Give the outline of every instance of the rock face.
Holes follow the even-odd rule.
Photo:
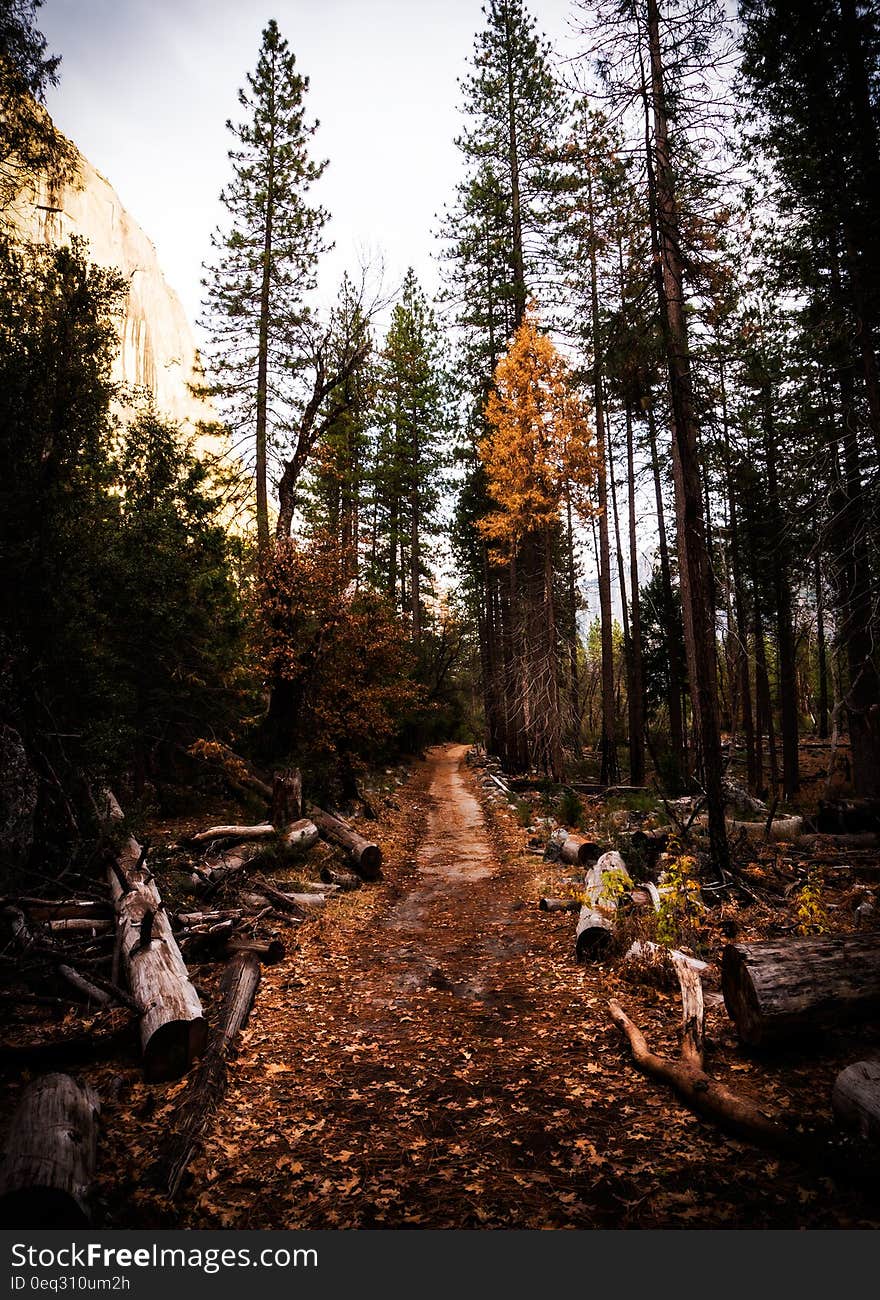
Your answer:
[[[154,245],[126,211],[111,184],[80,154],[77,178],[49,201],[45,193],[21,194],[15,204],[14,223],[25,239],[61,245],[77,234],[88,240],[91,259],[99,265],[117,268],[130,285],[121,326],[121,346],[115,362],[114,379],[151,394],[158,413],[192,433],[199,422],[217,418],[210,403],[193,395],[188,386],[202,377],[192,331],[179,298],[163,276]]]

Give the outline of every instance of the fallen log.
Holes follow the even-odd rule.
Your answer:
[[[647,1075],[669,1083],[695,1113],[704,1115],[735,1135],[795,1155],[803,1154],[801,1141],[787,1129],[766,1114],[753,1102],[734,1093],[706,1073],[703,1067],[703,1030],[704,1012],[700,972],[694,968],[694,960],[678,954],[685,961],[673,960],[682,995],[681,1058],[677,1060],[660,1056],[650,1050],[644,1035],[615,999],[609,1000],[609,1011],[613,1021],[627,1038],[635,1064]]]
[[[193,844],[208,843],[221,840],[226,840],[238,843],[266,840],[271,840],[276,834],[275,827],[270,821],[253,825],[220,825],[211,827],[187,838],[184,843]]]
[[[350,891],[360,888],[362,884],[361,879],[353,873],[348,872],[325,865],[320,871],[321,881],[326,884],[333,885],[342,890]]]
[[[89,1226],[91,1219],[88,1197],[96,1165],[98,1099],[89,1087],[81,1087],[66,1074],[49,1074],[37,1080],[27,1089],[12,1120],[0,1175],[0,1221],[5,1227],[40,1228],[65,1228]]]
[[[826,1029],[839,1023],[870,1019],[880,1010],[880,936],[876,932],[726,945],[722,959],[722,989],[725,1005],[743,1043],[755,1047],[770,1044],[804,1032]]]
[[[598,960],[604,955],[610,944],[614,920],[620,895],[633,884],[621,855],[615,851],[602,855],[586,875],[584,890],[586,900],[580,910],[575,938],[576,961]]]
[[[181,1077],[206,1047],[207,1028],[198,994],[189,979],[187,968],[175,939],[158,890],[144,860],[145,856],[134,837],[124,835],[108,874],[115,907],[120,957],[135,1001],[141,1013],[140,1027],[145,1079],[151,1083]],[[108,790],[106,820],[119,825],[124,817],[115,797]]]
[[[228,958],[238,955],[252,955],[260,959],[264,964],[273,965],[282,961],[286,952],[285,946],[281,938],[274,938],[268,941],[260,941],[242,936],[234,935],[226,942],[225,953]]]
[[[111,919],[104,917],[67,917],[58,919],[50,919],[43,922],[52,933],[101,933],[109,931],[113,928],[114,923]]]
[[[67,899],[63,900],[51,900],[27,897],[3,899],[4,905],[13,906],[26,912],[30,919],[36,922],[48,922],[76,918],[101,920],[113,917],[113,908],[109,901]]]
[[[280,890],[267,881],[259,878],[253,882],[254,888],[269,903],[274,907],[284,911],[300,915],[311,907],[323,907],[325,902],[324,896],[319,894],[291,894]]]
[[[579,911],[580,905],[577,899],[565,899],[546,897],[542,897],[539,901],[539,910],[546,912],[560,912]]]
[[[835,1115],[842,1125],[856,1132],[861,1138],[876,1143],[880,1143],[880,1058],[855,1062],[842,1071],[836,1078],[832,1093],[832,1105]]]
[[[378,845],[367,840],[342,820],[314,806],[309,809],[309,816],[323,839],[343,849],[348,855],[349,861],[359,875],[368,880],[376,879],[381,875],[382,853]]]
[[[303,819],[287,827],[276,835],[274,831],[271,842],[262,837],[258,841],[243,843],[233,852],[221,851],[217,861],[204,863],[193,873],[193,883],[198,887],[216,884],[242,871],[276,845],[286,855],[293,857],[303,854],[316,844],[319,837],[318,829],[311,820]]]
[[[173,1122],[175,1131],[171,1140],[171,1155],[167,1163],[167,1184],[170,1197],[175,1198],[187,1168],[197,1150],[199,1141],[208,1126],[225,1091],[227,1083],[227,1061],[234,1049],[236,1039],[248,1019],[261,978],[260,960],[256,953],[241,951],[231,959],[223,975],[221,986],[224,998],[220,1020],[212,1030],[206,1054],[189,1085]]]
[[[601,847],[594,842],[583,836],[570,832],[562,842],[559,853],[559,859],[565,864],[575,866],[584,866],[596,862],[601,855]]]

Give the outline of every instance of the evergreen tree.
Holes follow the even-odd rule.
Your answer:
[[[401,609],[410,614],[413,639],[417,646],[421,641],[423,618],[423,589],[429,540],[436,529],[436,516],[441,497],[446,457],[442,439],[449,426],[441,358],[442,344],[436,319],[412,268],[405,276],[400,302],[394,307],[378,368],[377,399],[378,444],[373,480],[377,511],[377,529],[384,533],[384,545],[376,549],[390,599],[396,600],[399,583]]]
[[[304,101],[309,81],[296,71],[295,59],[273,19],[265,28],[255,73],[248,75],[248,90],[239,90],[239,102],[246,116],[240,124],[226,123],[238,144],[229,154],[234,177],[220,196],[230,218],[228,230],[217,230],[212,241],[217,255],[206,279],[206,325],[211,337],[209,369],[213,377],[212,392],[223,399],[225,415],[237,434],[254,442],[258,544],[263,557],[269,542],[268,463],[270,449],[291,426],[291,406],[302,361],[296,338],[308,315],[306,296],[314,286],[316,262],[323,247],[323,228],[329,216],[323,208],[309,204],[309,192],[327,164],[311,159],[308,147],[318,124],[306,121]]]
[[[75,154],[73,147],[55,127],[42,105],[47,87],[57,84],[60,56],[48,54],[46,40],[36,26],[36,15],[44,0],[0,0],[0,224],[9,206],[24,188],[44,177],[50,192],[70,176]]]

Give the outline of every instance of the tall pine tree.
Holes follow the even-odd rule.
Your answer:
[[[230,217],[228,228],[213,235],[214,261],[205,280],[205,323],[210,335],[209,368],[213,378],[212,392],[222,399],[225,416],[238,435],[253,441],[256,483],[256,508],[259,551],[264,556],[269,543],[268,462],[270,448],[290,423],[290,407],[298,371],[295,335],[308,313],[306,297],[315,284],[316,261],[323,250],[323,228],[329,216],[324,209],[309,202],[309,191],[327,164],[311,159],[308,147],[318,124],[306,122],[304,101],[309,81],[296,71],[295,59],[273,19],[266,27],[255,72],[247,76],[248,90],[239,90],[239,103],[246,117],[238,124],[226,123],[238,144],[229,154],[234,176],[220,197]]]

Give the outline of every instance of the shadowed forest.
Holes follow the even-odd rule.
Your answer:
[[[11,1226],[310,1228],[877,1227],[880,1223],[880,519],[880,4],[873,0],[572,0],[565,47],[542,36],[541,0],[485,0],[459,87],[458,179],[423,238],[433,268],[390,283],[377,253],[326,287],[334,221],[321,202],[325,158],[294,36],[272,19],[243,61],[218,228],[205,231],[199,347],[157,264],[126,262],[119,229],[155,250],[44,106],[65,68],[40,31],[42,0],[0,0],[0,1108],[0,1221]]]

